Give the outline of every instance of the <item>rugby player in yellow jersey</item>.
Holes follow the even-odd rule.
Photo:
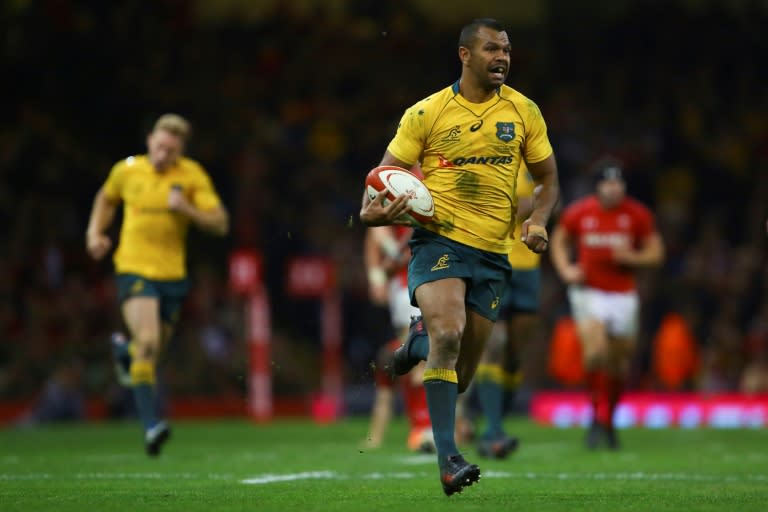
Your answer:
[[[421,309],[422,317],[413,322],[408,341],[395,353],[394,372],[402,376],[421,360],[426,360],[424,382],[436,447],[440,479],[445,494],[450,495],[479,480],[481,469],[465,460],[456,447],[454,431],[457,394],[464,391],[471,380],[498,315],[499,302],[512,272],[507,257],[511,243],[509,232],[516,219],[516,178],[521,162],[525,161],[536,183],[543,186],[536,206],[521,226],[521,239],[533,252],[542,252],[549,246],[546,225],[559,196],[557,168],[543,118],[536,104],[504,83],[510,66],[510,45],[507,33],[495,19],[477,19],[461,29],[458,54],[461,64],[460,80],[416,103],[406,110],[380,164],[408,168],[420,160],[425,183],[433,195],[435,206],[434,222],[414,230],[410,245],[412,252],[408,276],[412,304]],[[408,211],[407,197],[402,195],[384,206],[384,192],[371,201],[364,192],[359,218],[367,227],[403,222],[401,216]]]
[[[147,139],[148,154],[130,157],[115,164],[95,198],[86,235],[87,250],[93,258],[100,260],[110,251],[112,242],[106,233],[114,218],[118,205],[123,202],[123,219],[118,247],[113,256],[122,315],[130,335],[130,342],[125,342],[118,336],[113,336],[112,343],[121,383],[131,386],[139,415],[144,427],[146,453],[155,457],[170,434],[169,426],[158,417],[155,391],[156,369],[161,344],[169,338],[188,288],[185,258],[186,254],[186,236],[190,223],[212,233],[224,236],[228,231],[228,215],[206,171],[199,163],[183,156],[190,129],[189,122],[175,114],[165,114],[158,119]]]
[[[521,222],[516,222],[513,235],[514,239],[508,257],[512,270],[512,279],[508,282],[499,307],[499,317],[478,366],[473,386],[477,396],[480,410],[485,418],[485,428],[478,441],[477,447],[480,457],[503,459],[518,447],[518,439],[505,433],[503,427],[504,410],[509,407],[521,378],[519,353],[524,342],[529,339],[535,326],[539,301],[540,275],[540,254],[531,251],[524,243],[520,242]],[[517,176],[518,220],[522,220],[532,211],[535,199],[533,178],[522,164]]]

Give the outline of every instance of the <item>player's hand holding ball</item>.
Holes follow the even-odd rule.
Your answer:
[[[407,170],[396,166],[380,166],[371,170],[366,177],[363,205],[360,214],[361,221],[368,226],[377,226],[395,224],[400,224],[416,226],[431,222],[434,212],[434,203],[431,194],[419,177]]]
[[[407,196],[403,195],[397,197],[392,201],[387,201],[387,190],[379,192],[372,200],[367,196],[360,214],[361,221],[367,226],[379,226],[396,224],[398,219],[407,213],[410,208],[408,204]]]

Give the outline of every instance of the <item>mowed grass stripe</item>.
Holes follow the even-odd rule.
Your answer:
[[[514,510],[611,512],[616,511],[675,511],[718,512],[724,510],[765,512],[768,501],[768,466],[765,455],[766,431],[749,430],[622,430],[622,451],[590,453],[582,447],[583,430],[545,428],[522,419],[507,422],[507,428],[522,438],[521,450],[506,461],[479,460],[471,446],[463,447],[467,458],[481,465],[484,477],[461,495],[447,498],[440,489],[434,455],[411,454],[404,448],[408,425],[400,419],[391,426],[384,448],[370,452],[359,447],[367,429],[367,418],[349,418],[333,425],[318,425],[308,421],[279,421],[261,426],[242,421],[174,422],[174,435],[160,459],[149,459],[144,455],[140,432],[134,423],[101,423],[0,430],[0,512],[111,510],[135,512],[139,510],[200,512],[221,511],[393,511],[417,509],[421,512],[445,512],[445,507],[458,504],[462,511]]]

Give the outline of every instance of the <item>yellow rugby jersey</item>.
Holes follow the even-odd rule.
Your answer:
[[[521,228],[522,222],[526,219],[516,219],[512,242],[508,257],[509,262],[514,269],[527,270],[533,269],[538,267],[540,262],[540,254],[535,253],[528,248],[521,240]],[[517,198],[523,198],[532,197],[535,186],[534,180],[523,163],[518,172],[516,184],[516,194]]]
[[[206,210],[218,207],[221,203],[209,177],[200,164],[188,158],[180,158],[176,164],[162,173],[157,172],[145,154],[122,160],[113,167],[103,187],[107,199],[124,202],[122,225],[119,244],[113,257],[116,273],[134,273],[150,279],[167,280],[183,279],[186,275],[186,236],[190,220],[186,216],[171,211],[168,206],[168,197],[172,186],[180,186],[186,197],[196,208]]]
[[[516,207],[516,177],[522,159],[532,163],[544,160],[552,154],[544,119],[535,103],[510,87],[502,85],[491,100],[480,104],[470,102],[460,95],[458,82],[418,102],[405,111],[394,137],[386,149],[398,159],[410,165],[420,160],[425,183],[434,196],[435,208],[434,220],[425,228],[448,238],[476,248],[502,254],[508,254],[512,241],[509,234]]]

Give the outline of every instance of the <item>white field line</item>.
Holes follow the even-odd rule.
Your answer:
[[[482,478],[489,479],[564,480],[621,481],[669,481],[692,482],[768,482],[768,475],[714,475],[683,473],[648,473],[644,472],[620,473],[547,473],[491,471],[482,472]],[[289,474],[267,474],[241,480],[245,484],[269,484],[290,481],[309,479],[335,479],[339,480],[362,479],[378,480],[383,479],[409,479],[422,478],[431,476],[432,472],[411,472],[369,473],[358,475],[348,475],[331,472],[306,472]]]
[[[288,474],[266,474],[241,480],[241,483],[248,484],[265,484],[301,480],[317,479],[336,480],[341,478],[335,471],[311,471],[309,472],[304,472]]]
[[[100,472],[76,473],[65,475],[46,473],[0,473],[0,481],[11,482],[42,480],[56,481],[67,480],[215,480],[223,481],[236,480],[249,485],[262,485],[303,480],[388,480],[426,478],[433,476],[433,472],[375,472],[359,474],[345,474],[327,470],[279,474],[269,473],[242,478],[232,474],[204,473],[114,472]],[[640,472],[595,473],[585,472],[554,472],[548,473],[526,472],[512,472],[488,470],[482,473],[482,478],[491,479],[601,481],[649,481],[733,483],[737,482],[754,483],[768,483],[768,474],[725,475],[669,472],[662,473]]]
[[[89,472],[85,473],[75,473],[66,475],[46,473],[24,473],[20,474],[6,473],[0,473],[0,481],[18,481],[41,480],[162,480],[167,479],[171,480],[214,479],[235,479],[234,475],[199,474],[189,473],[133,472]]]

